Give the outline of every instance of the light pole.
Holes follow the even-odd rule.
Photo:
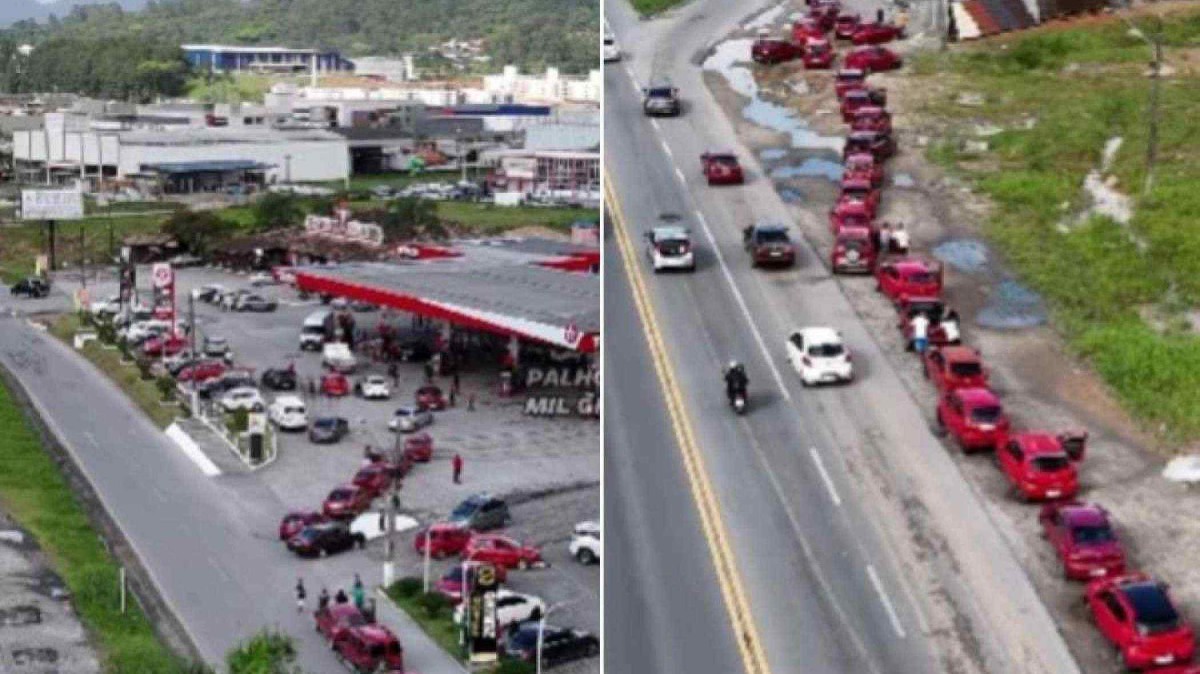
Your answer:
[[[544,631],[547,618],[552,613],[560,609],[576,603],[582,599],[581,597],[572,600],[551,605],[544,611],[538,621],[538,630],[535,657],[536,674],[542,674],[542,655],[544,640]]]

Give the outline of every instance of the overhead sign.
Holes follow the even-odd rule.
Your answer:
[[[84,218],[83,195],[79,190],[53,190],[31,189],[21,191],[21,218],[25,220],[75,220]]]
[[[166,263],[155,263],[152,268],[152,280],[153,284],[156,289],[163,289],[168,288],[173,284],[174,278],[174,274],[171,265]]]
[[[350,241],[375,246],[383,245],[384,239],[383,229],[378,225],[373,223],[366,223],[349,219],[349,213],[345,211],[340,211],[338,217],[308,215],[305,220],[305,231],[309,234],[345,241]]]

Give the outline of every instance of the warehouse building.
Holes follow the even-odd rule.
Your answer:
[[[187,60],[194,68],[215,73],[240,72],[262,72],[285,73],[308,72],[314,70],[325,72],[353,72],[354,64],[336,51],[324,51],[313,49],[296,49],[281,47],[248,47],[242,46],[186,44],[181,47]]]

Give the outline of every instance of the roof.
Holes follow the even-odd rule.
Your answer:
[[[959,345],[950,345],[939,348],[939,351],[947,361],[959,362],[970,361],[979,361],[981,357],[978,351],[971,347]]]
[[[197,161],[164,163],[142,164],[139,170],[168,174],[180,174],[210,172],[224,172],[258,170],[267,170],[275,165],[248,160],[215,160],[213,161]]]
[[[1062,507],[1060,512],[1064,520],[1071,526],[1103,526],[1108,525],[1107,513],[1101,508],[1093,504],[1075,504]]]
[[[685,240],[690,238],[690,234],[686,227],[672,225],[664,226],[653,227],[653,231],[655,238],[660,240],[673,239]]]
[[[923,258],[917,257],[906,257],[898,260],[895,260],[890,263],[898,270],[905,271],[928,271],[936,269],[940,266],[939,264]]]
[[[1029,455],[1066,455],[1057,437],[1048,433],[1039,432],[1017,434],[1011,437],[1018,442],[1025,453]]]
[[[955,393],[965,404],[973,406],[996,405],[1000,404],[998,397],[989,389],[980,387],[958,388]]]
[[[996,34],[1002,32],[1025,29],[1036,25],[1036,21],[1022,0],[968,0],[962,4],[962,8],[978,29],[978,34],[984,36]]]
[[[337,54],[337,50],[321,50],[310,48],[293,48],[278,46],[244,46],[209,44],[183,44],[180,48],[185,51],[239,52],[244,53],[271,53],[280,52],[306,54]]]
[[[835,329],[827,327],[805,327],[797,330],[807,341],[819,343],[836,343],[840,344],[842,341],[840,334]]]

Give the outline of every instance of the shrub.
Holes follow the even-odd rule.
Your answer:
[[[142,380],[150,380],[153,376],[151,370],[151,363],[150,359],[143,355],[144,356],[138,356],[136,360],[136,365]]]
[[[230,413],[228,424],[231,431],[235,433],[245,432],[248,428],[249,422],[249,411],[244,408],[239,408]]]
[[[422,578],[412,577],[406,577],[394,582],[388,592],[398,597],[408,598],[416,596],[422,592],[424,584]]]
[[[519,660],[503,659],[493,671],[493,674],[535,674],[536,670],[536,666],[532,663],[526,662]]]
[[[290,674],[300,671],[293,666],[297,655],[294,643],[291,637],[279,632],[264,630],[247,641],[240,644],[226,654],[226,663],[230,674]]]
[[[113,344],[116,340],[116,331],[110,323],[100,323],[97,331],[97,335],[101,341],[107,344]]]
[[[176,384],[173,378],[164,374],[156,380],[156,385],[161,395],[164,402],[170,401],[176,389]]]
[[[451,607],[450,601],[442,595],[435,593],[425,593],[417,598],[416,603],[428,618],[436,618],[442,613],[448,614]]]

